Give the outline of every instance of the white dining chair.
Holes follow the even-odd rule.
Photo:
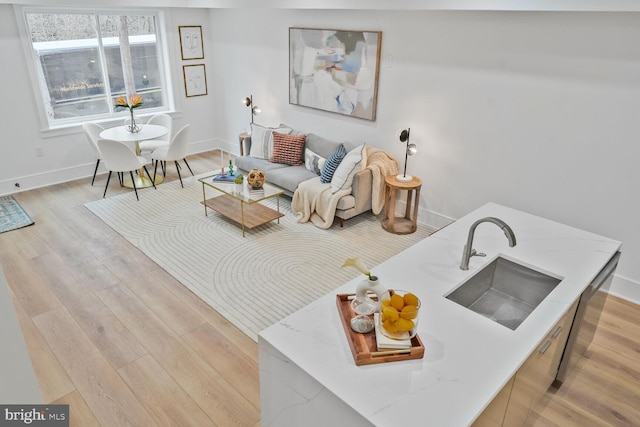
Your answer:
[[[170,146],[169,145],[172,139],[173,118],[168,114],[164,113],[160,113],[152,116],[146,123],[149,124],[159,125],[169,129],[167,133],[161,137],[153,139],[142,141],[139,144],[141,152],[152,152],[158,148]]]
[[[82,125],[84,131],[86,135],[93,155],[96,160],[96,163],[92,180],[91,185],[93,186],[98,168],[101,160],[102,160],[102,156],[98,147],[97,141],[100,139],[99,136],[104,129],[103,127],[95,123],[87,122]]]
[[[131,148],[124,144],[115,140],[99,139],[98,146],[103,158],[104,163],[106,168],[109,172],[103,198],[105,197],[111,176],[113,171],[118,173],[121,187],[123,183],[122,177],[124,172],[129,172],[133,185],[137,200],[139,201],[136,185],[133,172],[143,168],[150,180],[151,176],[145,166],[151,162],[144,157],[136,155]],[[156,188],[153,179],[152,181],[153,187]]]
[[[163,176],[166,176],[166,161],[172,161],[175,163],[177,171],[182,187],[184,188],[180,172],[179,160],[183,160],[185,164],[188,168],[192,175],[194,175],[186,159],[188,152],[187,146],[188,144],[188,138],[189,124],[184,126],[176,133],[168,147],[162,147],[155,150],[151,153],[151,158],[155,160],[154,175],[153,180],[156,177],[158,162],[161,162],[161,165]]]

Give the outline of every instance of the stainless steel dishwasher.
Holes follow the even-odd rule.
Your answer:
[[[607,263],[581,295],[574,319],[557,374],[556,380],[562,382],[566,379],[567,372],[582,356],[593,339],[600,317],[606,297],[606,293],[601,288],[606,285],[607,288],[612,280],[622,252],[617,252]]]

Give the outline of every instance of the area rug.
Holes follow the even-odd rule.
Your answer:
[[[327,230],[322,230],[309,223],[298,224],[290,206],[290,199],[285,196],[280,197],[280,210],[285,216],[276,221],[248,230],[244,238],[237,224],[212,211],[206,216],[201,201],[203,197],[202,185],[195,176],[184,179],[184,188],[177,182],[162,183],[156,190],[144,189],[138,203],[132,192],[84,204],[88,209],[255,341],[259,332],[357,276],[357,270],[340,268],[345,259],[358,256],[375,272],[375,266],[431,234],[434,230],[421,225],[416,233],[405,235],[395,235],[382,230],[380,217],[372,214],[362,214],[345,222],[344,229],[337,224]],[[261,203],[276,209],[276,199],[268,199]],[[215,196],[215,191],[207,186],[207,197]]]
[[[34,222],[15,199],[11,196],[0,197],[0,233],[1,233],[17,229],[32,225]]]

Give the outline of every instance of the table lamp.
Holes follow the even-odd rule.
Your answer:
[[[410,128],[409,128],[398,131],[397,135],[400,141],[401,142],[406,144],[405,153],[404,169],[403,174],[396,175],[396,179],[401,182],[408,182],[412,181],[413,177],[406,174],[408,156],[411,156],[417,153],[417,148],[415,144],[410,143]]]

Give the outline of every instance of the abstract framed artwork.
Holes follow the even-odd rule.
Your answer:
[[[289,31],[289,103],[368,120],[375,121],[382,32],[368,31],[355,31],[297,28],[291,27]]]
[[[179,26],[179,32],[182,60],[200,59],[204,59],[204,54],[202,36],[202,26]]]
[[[207,95],[206,69],[204,64],[199,64],[195,65],[184,65],[183,70],[185,90],[186,97],[191,97],[196,96]]]

